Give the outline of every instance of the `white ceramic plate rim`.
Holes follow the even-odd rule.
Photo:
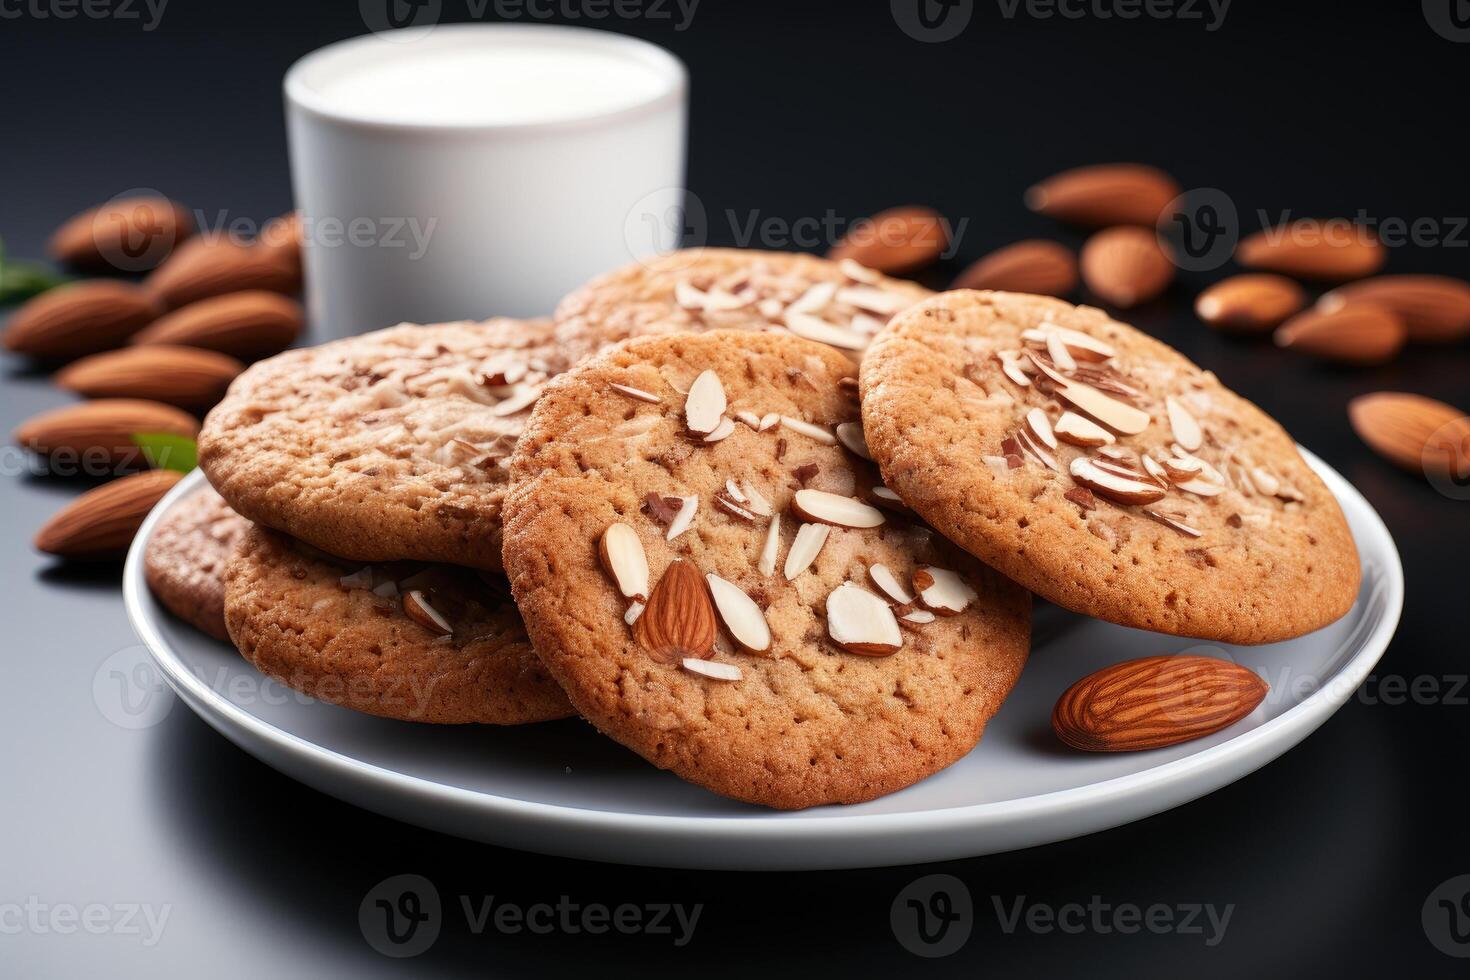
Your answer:
[[[398,794],[472,810],[483,818],[535,823],[541,830],[647,835],[698,835],[714,845],[720,837],[748,842],[831,842],[834,834],[857,841],[896,832],[942,834],[1019,821],[1044,821],[1122,798],[1162,790],[1206,770],[1237,770],[1242,775],[1275,756],[1266,746],[1281,741],[1289,749],[1317,727],[1351,696],[1383,654],[1396,628],[1402,610],[1404,586],[1400,557],[1389,533],[1374,509],[1345,479],[1304,448],[1301,453],[1367,533],[1358,537],[1359,550],[1382,560],[1383,614],[1356,651],[1318,690],[1282,714],[1223,743],[1146,770],[1077,787],[1010,800],[901,813],[792,816],[778,812],[734,817],[627,813],[529,801],[451,786],[363,762],[276,728],[233,703],[188,670],[158,628],[148,604],[142,552],[161,515],[205,481],[197,471],[178,483],[151,512],[132,543],[124,571],[124,598],[129,617],[169,683],[198,713],[204,707],[297,762],[328,770],[336,777],[380,782]],[[1249,764],[1261,749],[1260,762]],[[1189,793],[1185,800],[1205,794]]]

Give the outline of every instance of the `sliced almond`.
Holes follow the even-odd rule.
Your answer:
[[[396,582],[389,580],[381,583],[372,589],[373,594],[383,598],[397,598],[399,595],[399,590]]]
[[[1073,445],[1090,448],[1112,444],[1116,437],[1101,426],[1082,416],[1070,411],[1064,411],[1054,427],[1055,435],[1060,439]]]
[[[432,633],[442,636],[450,635],[453,631],[449,623],[429,602],[420,590],[413,590],[406,593],[403,597],[402,603],[405,614],[413,621]]]
[[[825,524],[803,524],[800,525],[787,555],[784,567],[784,576],[788,582],[807,569],[816,558],[826,541],[830,532],[830,526]]]
[[[732,639],[743,649],[756,653],[768,651],[771,646],[771,632],[762,610],[740,587],[710,572],[706,577],[715,607]]]
[[[1150,416],[1141,410],[1110,397],[1100,390],[1085,383],[1074,381],[1066,381],[1058,387],[1058,394],[1065,400],[1116,432],[1126,435],[1138,435],[1146,429],[1150,421]]]
[[[729,417],[722,417],[713,431],[703,437],[703,443],[715,443],[729,437],[735,430],[735,424]]]
[[[836,293],[837,301],[856,308],[881,315],[891,315],[899,312],[913,304],[912,298],[896,293],[868,286],[856,286],[838,289]]]
[[[696,495],[682,498],[681,506],[670,522],[666,534],[666,541],[671,541],[686,531],[692,525],[700,498]]]
[[[637,532],[626,523],[614,523],[605,530],[599,542],[599,553],[604,568],[617,586],[622,596],[627,599],[639,602],[647,602],[649,587],[649,570],[644,550]]]
[[[869,575],[875,585],[894,602],[900,605],[910,605],[915,601],[913,596],[906,591],[896,576],[882,563],[870,566]]]
[[[788,309],[782,320],[789,331],[797,336],[846,350],[860,350],[866,347],[870,338],[864,334],[832,324],[820,318]]]
[[[905,504],[896,492],[884,485],[879,484],[872,487],[869,492],[872,499],[880,506],[890,510],[904,514],[911,514],[912,510]]]
[[[1158,482],[1166,485],[1170,481],[1170,477],[1164,466],[1148,455],[1142,455],[1141,461],[1145,471]]]
[[[760,417],[755,413],[748,410],[742,410],[735,413],[734,417],[738,420],[754,430],[760,430]]]
[[[921,609],[914,609],[898,617],[900,624],[907,624],[913,626],[925,625],[935,622],[936,616],[932,611]]]
[[[738,666],[726,663],[687,657],[681,661],[682,668],[692,673],[717,680],[728,681],[738,681],[742,679],[742,672]]]
[[[813,284],[799,297],[786,308],[787,312],[792,312],[804,314],[817,314],[831,304],[839,286],[836,282],[825,281]]]
[[[741,521],[748,523],[756,523],[756,515],[747,507],[736,502],[723,493],[714,496],[714,505],[719,509]]]
[[[1276,477],[1261,467],[1256,467],[1250,471],[1250,476],[1254,485],[1262,493],[1268,496],[1275,496],[1280,489],[1281,483]]]
[[[842,585],[829,594],[826,605],[828,631],[833,641],[847,651],[869,656],[886,656],[897,652],[902,645],[902,636],[896,619],[889,605],[877,596],[849,582]]]
[[[724,414],[727,407],[726,395],[719,377],[713,370],[705,370],[695,379],[686,396],[685,409],[686,425],[691,432],[700,435],[707,435],[715,431],[725,419]]]
[[[796,433],[807,436],[821,443],[828,445],[834,445],[838,442],[835,434],[830,430],[821,426],[788,416],[782,415],[780,419],[781,426]]]
[[[707,297],[705,293],[686,281],[681,280],[675,283],[674,292],[675,301],[681,308],[699,310],[704,309]]]
[[[845,257],[839,261],[839,268],[845,276],[855,281],[871,284],[881,281],[881,274],[862,265],[853,259]]]
[[[1179,489],[1203,497],[1211,497],[1219,494],[1224,490],[1221,486],[1199,479],[1192,479],[1178,482],[1174,485]]]
[[[715,612],[707,583],[692,563],[677,558],[667,567],[652,593],[644,611],[634,623],[634,638],[660,662],[673,663],[687,657],[703,659],[710,655],[716,638]]]
[[[1032,408],[1026,413],[1025,420],[1031,434],[1047,448],[1054,450],[1059,446],[1050,421],[1044,410],[1037,408]]]
[[[1045,336],[1045,342],[1048,354],[1053,362],[1060,371],[1069,372],[1076,370],[1077,365],[1066,345],[1055,331],[1048,331]]]
[[[796,492],[791,503],[792,512],[804,521],[850,528],[870,528],[883,524],[886,519],[883,512],[857,499],[814,489],[803,489]]]
[[[1194,415],[1178,401],[1169,396],[1166,400],[1166,408],[1170,426],[1175,442],[1192,452],[1199,449],[1203,440],[1203,433]]]
[[[958,573],[951,570],[928,566],[922,566],[914,572],[913,585],[920,602],[929,610],[940,615],[958,615],[979,597],[977,593]]]
[[[770,518],[774,515],[774,509],[769,500],[747,481],[742,487],[747,499],[748,508],[758,516]]]
[[[772,515],[767,531],[757,568],[760,573],[768,576],[774,574],[776,561],[780,542],[780,514]]]
[[[851,421],[838,424],[835,428],[835,433],[838,440],[845,448],[862,458],[871,461],[873,458],[866,442],[861,422]]]
[[[725,482],[725,491],[729,498],[738,503],[747,503],[747,498],[744,492],[732,477]]]
[[[1163,498],[1166,493],[1165,489],[1141,474],[1135,478],[1106,470],[1096,462],[1084,457],[1078,457],[1071,461],[1069,469],[1071,476],[1076,482],[1113,501],[1128,504],[1139,504],[1152,502]]]
[[[646,608],[645,603],[641,602],[634,602],[629,604],[624,616],[625,623],[630,626],[634,624]]]
[[[1012,382],[1021,387],[1029,387],[1032,382],[1023,370],[1019,360],[1019,352],[1013,351],[998,351],[996,355],[1002,367],[1003,372]]]
[[[1054,455],[1037,441],[1027,429],[1017,430],[1017,442],[1026,454],[1031,456],[1044,467],[1060,473],[1060,466]]]
[[[1197,459],[1171,456],[1164,459],[1161,464],[1168,477],[1172,481],[1182,481],[1192,479],[1200,474],[1202,470],[1202,462]]]
[[[1023,339],[1049,345],[1049,339],[1054,336],[1064,345],[1075,359],[1092,362],[1105,361],[1115,356],[1116,352],[1114,348],[1105,342],[1080,331],[1064,327],[1047,321],[1039,328],[1023,331]]]
[[[758,431],[766,431],[780,424],[782,417],[777,413],[767,413],[761,417],[759,422]]]
[[[1147,516],[1187,536],[1197,538],[1202,536],[1202,532],[1174,516],[1149,508],[1145,508],[1141,511]]]
[[[650,392],[631,386],[610,382],[608,386],[615,391],[629,397],[642,401],[654,404],[661,403],[660,397]]]
[[[373,581],[373,570],[371,565],[362,568],[350,574],[339,578],[339,586],[348,589],[371,589]]]
[[[496,403],[490,410],[491,414],[499,417],[503,417],[515,414],[528,408],[538,400],[544,386],[537,384],[524,384],[518,386],[515,392],[508,397]]]

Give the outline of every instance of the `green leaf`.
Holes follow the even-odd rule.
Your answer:
[[[152,468],[173,470],[182,473],[188,473],[197,466],[197,444],[192,438],[169,433],[133,433],[130,439],[138,446]]]
[[[27,262],[16,263],[6,261],[2,239],[0,241],[0,306],[11,305],[30,298],[67,281],[64,277],[57,275],[39,264]]]

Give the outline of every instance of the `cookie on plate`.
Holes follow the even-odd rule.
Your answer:
[[[890,488],[941,533],[1031,590],[1067,608],[1126,626],[1225,642],[1262,643],[1295,637],[1329,624],[1352,607],[1361,576],[1356,548],[1339,505],[1276,422],[1172,349],[1099,311],[1048,298],[1001,292],[954,291],[937,296],[899,316],[873,343],[860,370],[865,436]]]
[[[893,314],[932,293],[917,284],[885,276],[849,260],[835,262],[805,254],[732,249],[694,248],[636,262],[591,281],[562,300],[556,311],[557,338],[571,363],[606,346],[634,336],[727,329],[788,332],[835,347],[857,358],[872,336]]]
[[[501,566],[500,506],[506,483],[504,464],[545,381],[559,369],[549,322],[498,319],[423,326],[403,325],[306,349],[289,351],[254,365],[233,382],[224,400],[208,415],[200,436],[200,463],[214,485],[238,513],[339,556],[365,561],[408,559],[445,562],[495,570]]]
[[[224,581],[226,567],[237,541],[248,525],[213,489],[206,486],[180,503],[162,518],[149,539],[144,556],[144,575],[149,588],[164,606],[176,616],[209,635],[227,641],[224,617]]]
[[[339,562],[280,533],[255,525],[243,536],[226,578],[225,614],[229,635],[243,656],[265,675],[314,698],[387,718],[432,723],[520,724],[569,716],[572,708],[535,656],[503,582],[460,567],[400,562],[380,565]]]
[[[512,488],[506,506],[506,571],[537,651],[580,713],[609,736],[690,782],[740,800],[784,808],[865,801],[910,785],[968,753],[1016,680],[1029,649],[1029,595],[891,506],[861,441],[850,359],[827,346],[777,333],[716,332],[631,340],[581,365],[549,385],[512,460]]]

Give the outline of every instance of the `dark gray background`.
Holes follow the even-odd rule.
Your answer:
[[[1209,333],[1188,312],[1194,293],[1227,270],[1183,276],[1165,299],[1132,316],[1260,404],[1358,486],[1388,522],[1404,557],[1410,595],[1397,639],[1361,695],[1286,758],[1206,799],[1124,829],[1030,851],[933,867],[843,873],[754,875],[646,871],[529,856],[441,837],[361,812],[297,785],[244,755],[178,705],[158,724],[136,732],[115,726],[93,700],[92,680],[107,657],[134,644],[117,592],[117,570],[64,568],[30,551],[32,532],[84,484],[26,474],[11,454],[0,482],[0,595],[6,623],[0,691],[4,800],[0,813],[0,976],[86,976],[515,975],[533,970],[632,975],[930,969],[974,976],[1311,975],[1450,975],[1464,965],[1436,950],[1420,919],[1425,900],[1445,880],[1470,872],[1462,807],[1467,726],[1464,609],[1470,507],[1386,466],[1358,443],[1343,408],[1353,394],[1404,389],[1470,404],[1467,349],[1413,350],[1389,367],[1349,373]],[[735,243],[725,212],[790,220],[832,212],[845,220],[911,200],[969,219],[959,260],[1031,234],[1081,240],[1021,208],[1020,192],[1034,179],[1071,164],[1136,159],[1168,167],[1186,186],[1224,189],[1251,231],[1267,213],[1434,220],[1442,244],[1394,249],[1389,271],[1467,273],[1463,123],[1447,97],[1465,91],[1470,46],[1437,34],[1419,4],[1235,1],[1216,31],[1199,19],[1040,18],[981,0],[957,40],[921,44],[899,29],[887,3],[701,2],[685,30],[655,16],[573,20],[650,38],[680,54],[692,71],[691,184],[711,216],[710,241]],[[75,210],[132,187],[154,187],[207,212],[262,220],[290,206],[278,80],[295,56],[364,29],[357,3],[170,1],[154,31],[142,19],[45,16],[7,0],[0,4],[0,232],[13,256],[39,256],[47,231]],[[515,903],[704,903],[693,943],[676,949],[668,936],[471,933],[457,895]],[[1224,940],[1211,948],[1199,934],[1004,931],[994,908],[1027,902],[1235,906]],[[445,903],[443,931],[428,953],[401,963],[374,952],[358,927],[358,905],[377,882],[399,872],[427,876]],[[954,874],[974,898],[975,930],[960,952],[921,961],[904,950],[889,927],[889,905],[916,877]],[[44,903],[169,906],[162,941],[146,949],[137,935],[17,930],[11,906]],[[68,399],[48,386],[44,374],[9,356],[3,360],[3,428]],[[1440,693],[1405,699],[1394,685],[1417,682]],[[467,19],[465,0],[444,0],[445,20]]]

